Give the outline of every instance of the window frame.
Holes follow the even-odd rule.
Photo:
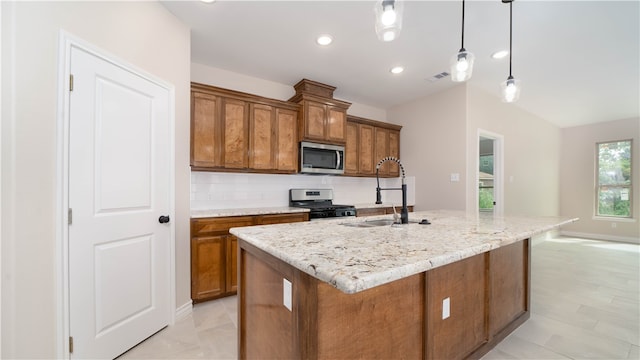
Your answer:
[[[614,140],[597,142],[595,148],[595,187],[594,218],[605,219],[612,220],[612,219],[625,221],[633,219],[633,187],[634,183],[633,174],[634,167],[633,162],[634,144],[633,139],[622,139],[618,140]],[[630,149],[630,164],[629,185],[623,185],[619,184],[613,185],[600,185],[600,146],[603,144],[620,143],[628,141]],[[600,192],[602,187],[619,188],[627,188],[629,196],[629,216],[600,214]]]

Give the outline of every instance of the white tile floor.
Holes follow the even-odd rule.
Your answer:
[[[546,241],[532,248],[532,313],[531,318],[485,356],[483,360],[504,359],[640,359],[640,247],[636,245],[571,238],[560,238]],[[121,359],[193,359],[197,358],[216,359],[237,359],[237,313],[236,296],[223,299],[195,305],[191,314],[153,336],[121,356]]]

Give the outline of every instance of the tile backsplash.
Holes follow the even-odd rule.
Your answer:
[[[374,203],[376,198],[376,179],[355,177],[320,175],[290,175],[268,174],[252,174],[191,171],[191,210],[210,209],[222,209],[288,206],[289,188],[332,188],[334,195],[334,204],[363,204]],[[400,205],[402,199],[400,191],[382,191],[382,203]],[[415,203],[415,177],[407,177],[407,202],[411,205]],[[401,184],[401,178],[380,178],[380,184],[382,188],[399,188]]]

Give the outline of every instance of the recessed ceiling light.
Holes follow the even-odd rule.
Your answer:
[[[331,36],[327,34],[325,34],[318,36],[318,38],[316,39],[316,43],[322,46],[326,46],[332,43],[333,40]]]
[[[397,66],[392,68],[391,67],[390,72],[393,74],[399,74],[403,72],[404,70],[404,68],[400,66]]]
[[[509,51],[507,50],[499,50],[501,51],[494,52],[491,56],[491,58],[496,59],[501,59],[505,57],[509,54]]]
[[[200,0],[201,2],[210,4],[211,3],[215,2],[217,0]]]

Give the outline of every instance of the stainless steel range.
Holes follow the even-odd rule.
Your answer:
[[[352,205],[341,205],[333,204],[333,193],[332,189],[290,189],[289,194],[289,205],[292,207],[306,208],[310,209],[309,217],[311,220],[315,219],[330,218],[352,216],[356,216],[356,208]]]

